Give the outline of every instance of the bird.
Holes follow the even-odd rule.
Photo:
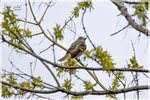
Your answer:
[[[82,55],[86,49],[86,45],[85,40],[88,39],[81,36],[76,40],[76,41],[72,43],[70,47],[67,51],[65,55],[66,56],[64,56],[60,59],[57,61],[65,61],[63,60],[67,59],[69,53],[71,56],[71,58],[76,58]]]

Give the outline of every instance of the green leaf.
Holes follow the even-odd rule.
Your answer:
[[[23,82],[20,84],[21,86],[26,88],[30,88],[30,82],[24,81],[26,82]]]
[[[71,84],[71,82],[68,78],[64,80],[63,87],[67,90],[71,90],[73,84]]]
[[[70,100],[84,100],[83,97],[84,96],[71,96]]]
[[[7,79],[6,79],[9,83],[15,85],[13,84],[17,84],[16,80],[17,80],[14,75],[10,74]]]
[[[11,97],[14,93],[14,91],[10,91],[12,90],[6,86],[7,85],[2,84],[2,97],[6,98]]]
[[[143,67],[144,66],[140,66],[137,61],[135,56],[133,56],[129,59],[130,63],[126,65],[129,67],[127,68],[131,68],[136,69],[134,68],[142,69]]]
[[[89,81],[86,81],[84,84],[84,89],[87,91],[91,90],[92,88],[93,90],[94,85],[95,87],[97,83],[93,84]]]
[[[30,37],[32,32],[29,30],[29,28],[26,28],[28,29],[23,32],[25,32],[25,37]]]
[[[42,88],[43,87],[42,80],[40,76],[32,78],[33,83],[34,81],[34,86],[38,88]],[[36,84],[37,84],[37,85],[36,86]],[[33,88],[33,87],[32,86],[32,88]]]
[[[65,62],[64,63],[65,66],[77,66],[77,61],[71,58],[71,54],[68,54],[67,57],[67,61]]]
[[[92,5],[92,0],[86,0],[82,2],[78,2],[76,7],[74,8],[73,9],[72,13],[75,17],[75,18],[79,17],[79,15],[80,9],[84,9],[89,8],[91,11]]]
[[[55,37],[57,38],[55,39],[62,40],[63,39],[62,30],[63,30],[60,25],[56,24],[57,25],[53,28]]]
[[[79,17],[79,13],[80,7],[79,8],[78,6],[74,8],[72,12],[72,13],[75,17],[75,18]]]
[[[115,74],[115,76],[113,80],[112,85],[110,89],[113,90],[117,89],[120,85],[120,81],[118,80],[123,79],[124,80],[123,72],[119,71]]]
[[[35,78],[32,78],[33,82],[38,84],[42,82],[42,80],[40,76],[36,77],[38,78],[33,77]]]
[[[58,72],[57,75],[59,78],[60,76],[60,74],[63,73],[64,69],[62,68],[57,68],[56,71]]]
[[[78,6],[84,8],[88,8],[92,7],[92,1],[90,0],[86,0],[82,2],[80,2],[79,1]]]
[[[16,16],[18,15],[14,14],[14,11],[10,9],[12,8],[10,7],[6,7],[4,11],[2,12],[3,16],[2,28],[3,28],[2,32],[4,33],[3,35],[5,36],[6,34],[6,37],[9,37],[8,40],[9,41],[17,46],[17,47],[12,46],[14,49],[19,48],[24,48],[24,46],[21,42],[23,35],[22,36],[23,28],[22,30],[18,24],[18,22]],[[26,36],[29,36],[31,34],[28,28],[25,32],[26,32]]]
[[[64,66],[75,67],[73,66],[78,66],[77,61],[74,59],[72,59],[70,54],[68,54],[67,57],[68,57],[66,62],[64,62]],[[75,74],[76,73],[76,69],[70,69],[65,72],[69,72],[69,74]]]
[[[149,2],[145,2],[145,7],[147,11],[149,8]]]
[[[133,8],[135,8],[135,11],[133,15],[138,15],[136,16],[140,19],[138,20],[141,20],[143,26],[146,26],[147,22],[146,24],[146,15],[148,11],[149,7],[149,2],[145,0],[143,0],[138,4],[134,5]]]
[[[91,52],[93,51],[86,50],[85,53],[84,53],[86,58],[89,58],[91,56]]]
[[[113,68],[114,64],[112,59],[110,55],[109,55],[107,51],[104,51],[102,47],[98,46],[92,51],[94,51],[92,55],[92,57],[96,58],[104,69],[108,71],[112,68]]]

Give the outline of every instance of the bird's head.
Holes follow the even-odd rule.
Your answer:
[[[88,38],[85,38],[81,36],[77,39],[79,40],[84,41]]]

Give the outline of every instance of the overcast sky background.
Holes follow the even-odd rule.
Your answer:
[[[139,32],[130,27],[114,36],[109,35],[117,31],[128,24],[128,23],[123,16],[116,16],[121,13],[118,10],[109,0],[105,1],[102,0],[101,2],[93,2],[94,9],[90,12],[86,13],[84,21],[88,34],[95,45],[100,45],[110,53],[116,65],[115,67],[121,68],[126,67],[127,63],[132,56],[133,56],[133,52],[131,44],[131,40],[133,41],[136,52],[136,56],[139,64],[144,66],[144,69],[148,69],[148,65],[150,65],[148,61],[149,47],[149,38],[142,34],[138,39]],[[65,1],[61,2],[57,2],[54,6],[49,9],[42,23],[42,27],[46,30],[49,29],[52,34],[53,28],[56,23],[63,25],[66,19],[68,19],[71,14],[71,10],[76,6],[76,2],[70,2]],[[76,29],[77,33],[74,39],[74,34],[68,30],[65,30],[63,34],[64,36],[64,40],[57,42],[67,48],[68,48],[72,42],[73,42],[80,36],[85,36],[82,28],[81,21],[81,17],[74,19],[76,25]],[[16,66],[25,72],[30,73],[30,62],[36,59],[28,55],[23,55],[13,52],[10,57]],[[36,52],[38,53],[48,47],[51,43],[45,39],[41,35],[30,40],[29,41]],[[16,71],[11,66],[8,60],[10,53],[12,49],[5,44],[4,44],[0,50],[2,56],[0,64],[2,64],[2,67],[10,71]],[[33,75],[37,76],[41,75],[42,79],[47,82],[54,82],[47,70],[43,67],[41,63],[37,62],[33,69]],[[2,1],[2,10],[5,5],[10,5],[13,7],[21,4],[21,10],[14,12],[20,15],[18,16],[23,19],[25,15],[25,7],[23,2],[6,2]],[[112,79],[104,72],[96,72],[97,75],[102,82],[107,87],[111,84]],[[43,9],[45,9],[44,4],[38,10],[39,2],[36,2],[34,6],[33,6],[36,17],[39,19],[43,13]],[[39,55],[48,60],[53,61],[52,50],[50,49],[45,52]],[[82,79],[89,80],[89,79],[94,82],[92,78],[83,70],[76,72]],[[62,57],[66,52],[56,46],[56,58],[57,60]],[[144,80],[148,78],[142,75],[144,74],[139,74],[139,84],[143,85],[148,83],[149,80]],[[33,25],[27,25],[33,33],[39,32],[38,28]],[[62,97],[61,93],[47,95],[51,98],[60,98]],[[148,94],[146,90],[145,92],[140,92],[140,97],[144,99],[148,98]],[[136,93],[131,92],[126,94],[128,98],[132,99],[136,97]],[[89,65],[89,67],[98,66],[92,63],[88,60],[83,63]],[[85,100],[93,97],[97,98],[105,98],[105,96],[85,96]],[[93,49],[89,41],[86,41],[87,46],[87,50]],[[33,21],[30,11],[28,9],[28,20]],[[77,90],[82,90],[80,83],[76,87]],[[67,76],[63,75],[60,79],[62,81]],[[132,80],[131,77],[127,77],[128,83]],[[123,97],[123,93],[116,96],[120,97],[119,98]],[[132,74],[128,73],[124,74],[128,76]],[[78,83],[80,81],[74,81],[74,83]],[[150,13],[148,17],[150,18]],[[39,42],[44,41],[41,43]],[[129,11],[132,12],[132,10]],[[23,24],[20,25],[23,26]]]

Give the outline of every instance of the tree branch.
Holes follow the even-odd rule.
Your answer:
[[[69,66],[63,66],[56,63],[54,63],[39,56],[31,52],[30,52],[27,50],[17,46],[17,45],[14,44],[6,40],[4,42],[8,43],[8,44],[18,48],[19,49],[27,53],[36,58],[38,58],[38,59],[43,61],[54,66],[54,67],[68,69],[83,69],[87,70],[100,71],[101,70],[102,71],[106,71],[102,68],[98,68],[90,67],[76,66],[77,67]],[[124,72],[130,71],[128,72],[132,71],[137,72],[141,72],[150,73],[150,70],[144,69],[138,69],[124,68],[113,68],[109,70],[112,71],[126,71]]]
[[[2,35],[3,39],[3,42],[7,42],[6,43],[11,45],[29,54],[34,57],[39,59],[39,60],[47,69],[53,77],[55,80],[58,86],[60,86],[60,85],[56,77],[53,72],[45,62],[46,62],[46,61],[50,63],[52,66],[53,64],[53,62],[49,62],[50,61],[46,60],[45,59],[40,57],[35,53],[31,51],[31,52],[23,48],[16,45],[17,44],[12,43],[9,41],[7,41]]]
[[[142,2],[132,1],[123,1],[124,3],[131,4],[138,4]],[[145,1],[145,3],[148,3],[148,1]]]
[[[81,22],[82,24],[83,30],[86,36],[93,47],[94,48],[96,48],[94,44],[91,39],[87,33],[84,23],[84,18],[86,11],[86,7],[84,10],[83,8],[83,13],[81,18]]]
[[[44,94],[49,94],[58,92],[62,92],[68,94],[76,96],[91,95],[100,95],[113,94],[117,94],[121,93],[134,91],[137,90],[148,90],[150,87],[150,85],[133,86],[133,87],[126,88],[114,90],[100,91],[83,91],[79,92],[69,91],[63,88],[59,88],[51,90],[35,90],[29,89],[22,87],[21,87],[17,85],[13,85],[9,83],[2,81],[2,84],[9,86],[13,88],[22,90],[24,91],[37,93]]]
[[[127,10],[127,9],[124,5],[122,1],[120,0],[114,1],[116,0],[111,0],[113,4],[117,6],[117,7],[120,11],[123,16],[124,14],[124,16],[130,25],[135,29],[140,32],[141,32],[147,36],[150,36],[150,31],[143,26],[136,23],[134,19],[132,17]]]
[[[116,32],[111,34],[110,36],[116,35],[118,33],[122,31],[128,27],[129,25],[129,24],[123,27],[123,28]]]
[[[52,4],[51,6],[52,0],[47,4],[47,6],[41,18],[40,19],[39,23],[41,23],[41,22],[43,19],[45,15],[48,10],[48,8],[52,6]]]
[[[34,25],[38,25],[36,23],[25,20],[21,19],[17,19],[18,21],[30,24]]]

